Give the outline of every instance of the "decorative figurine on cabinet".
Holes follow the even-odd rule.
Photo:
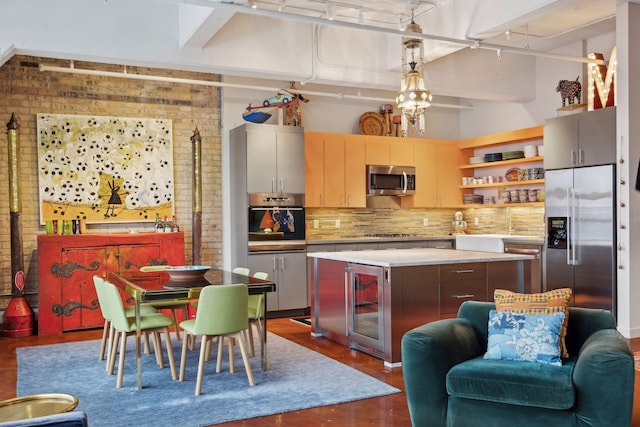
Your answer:
[[[570,105],[574,103],[574,97],[576,104],[580,104],[581,96],[581,85],[579,81],[579,75],[575,81],[565,80],[560,80],[556,88],[556,92],[560,92],[562,100],[562,107],[565,107],[567,100]]]

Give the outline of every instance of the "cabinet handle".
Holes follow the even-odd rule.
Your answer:
[[[277,267],[277,257],[273,257],[272,259],[273,263],[273,269],[274,273],[276,272],[278,268]]]
[[[275,180],[272,178],[271,186],[272,190],[271,192],[274,193],[275,191]]]
[[[281,178],[280,181],[280,190],[279,192],[283,193],[285,192],[284,187],[284,178]]]
[[[351,331],[351,325],[350,318],[352,314],[351,301],[352,294],[351,290],[355,285],[351,282],[353,281],[352,274],[352,269],[348,267],[345,270],[344,287],[345,299],[344,297],[345,305],[344,309],[345,317],[345,335],[349,336]]]
[[[281,270],[285,270],[286,266],[285,268],[285,259],[284,257],[280,257],[280,268]]]
[[[476,296],[473,294],[467,294],[465,295],[453,295],[453,298],[460,299],[473,298]]]
[[[571,153],[571,164],[574,165],[576,164],[576,154],[574,150],[572,150]]]
[[[579,162],[580,164],[584,164],[585,160],[584,159],[584,150],[580,149],[579,152]]]
[[[345,199],[344,194],[341,194],[340,197],[340,206],[345,206]]]
[[[320,200],[319,205],[322,206],[323,206],[323,196],[321,193],[319,197]]]
[[[465,270],[454,270],[454,272],[458,274],[465,273],[472,273],[476,270],[472,269],[469,269]]]

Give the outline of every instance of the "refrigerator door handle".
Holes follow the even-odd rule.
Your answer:
[[[566,227],[568,228],[567,232],[566,259],[566,265],[572,265],[572,256],[571,252],[572,248],[571,244],[572,242],[572,238],[571,233],[573,228],[570,223],[572,220],[571,214],[572,192],[572,187],[567,187],[566,192],[566,212],[565,214],[567,218],[567,222]]]
[[[568,190],[568,207],[569,211],[568,213],[569,219],[568,223],[569,231],[569,236],[567,255],[569,265],[576,265],[576,251],[575,247],[576,241],[576,224],[577,220],[576,215],[577,210],[576,207],[576,191],[575,187],[570,187]]]

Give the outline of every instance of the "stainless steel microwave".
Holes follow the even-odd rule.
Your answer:
[[[415,167],[409,166],[374,165],[367,165],[367,187],[369,196],[381,195],[386,196],[398,196],[411,195],[415,194]]]

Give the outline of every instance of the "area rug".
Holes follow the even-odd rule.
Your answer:
[[[269,333],[268,342],[270,369],[261,371],[259,352],[250,360],[257,386],[250,388],[239,351],[235,355],[236,373],[230,374],[228,368],[228,355],[225,351],[222,373],[215,373],[215,349],[211,361],[205,364],[202,395],[194,396],[199,351],[199,347],[188,353],[184,382],[172,381],[168,366],[161,370],[156,363],[154,355],[143,355],[143,390],[136,389],[134,341],[129,337],[123,387],[116,390],[116,375],[110,376],[105,372],[105,362],[98,361],[99,340],[20,348],[17,349],[18,369],[17,395],[57,392],[73,394],[79,398],[78,409],[86,411],[91,427],[134,426],[202,426],[382,396],[400,392],[400,390],[327,357],[273,334]],[[180,344],[174,342],[174,353],[179,366]]]
[[[635,370],[640,371],[640,351],[636,352],[634,352],[634,364]]]

